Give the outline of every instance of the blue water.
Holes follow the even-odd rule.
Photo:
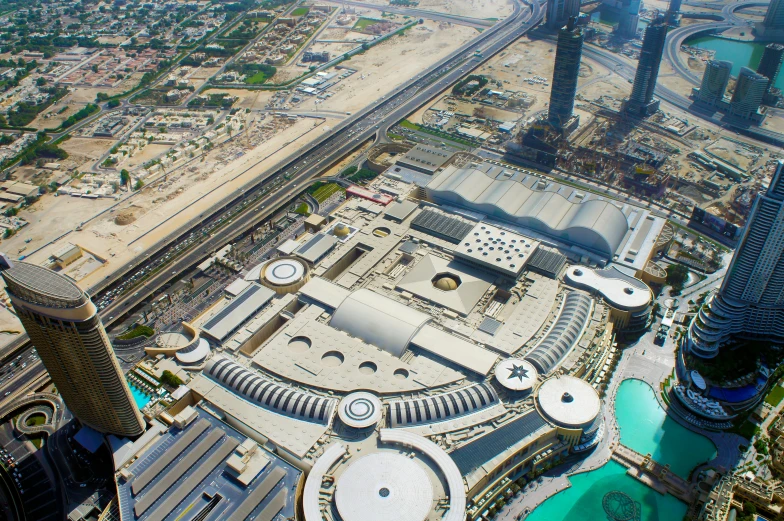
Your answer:
[[[670,465],[671,470],[685,478],[694,467],[713,458],[717,450],[710,440],[685,428],[667,416],[659,404],[652,388],[642,381],[632,379],[623,381],[618,390],[615,403],[615,412],[623,444],[643,454],[650,453],[657,462]],[[550,498],[537,508],[525,521],[601,521],[607,518],[602,501],[609,492],[622,493],[615,496],[635,503],[640,512],[640,521],[680,521],[687,511],[687,506],[672,496],[658,493],[626,474],[626,468],[612,460],[601,468],[569,478],[572,486]]]
[[[749,384],[745,386],[737,388],[724,388],[716,386],[712,386],[709,392],[709,396],[713,398],[731,403],[739,403],[751,399],[761,391],[767,382],[767,378],[759,374],[755,384]]]
[[[732,75],[737,77],[742,66],[749,67],[755,70],[759,64],[764,48],[764,44],[740,41],[710,36],[688,39],[685,44],[696,47],[715,51],[715,59],[723,60],[727,60],[733,63]],[[779,72],[775,86],[784,90],[784,72]]]
[[[574,476],[570,480],[572,486],[545,501],[527,517],[525,521],[602,521],[608,518],[602,503],[603,498],[610,492],[619,492],[636,504],[640,512],[640,521],[681,521],[687,511],[687,505],[668,494],[662,495],[626,474],[626,468],[612,460],[599,469]]]
[[[138,409],[141,410],[152,400],[152,397],[146,394],[132,384],[129,384],[131,392],[133,396],[136,403]]]
[[[615,409],[617,422],[620,430],[622,444],[642,454],[650,454],[654,460],[663,465],[669,464],[671,471],[686,479],[693,468],[714,458],[717,452],[715,446],[709,439],[686,428],[668,416],[659,404],[652,388],[646,383],[639,380],[631,379],[622,382],[617,392]]]

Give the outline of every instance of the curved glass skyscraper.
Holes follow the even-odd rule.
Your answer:
[[[100,432],[132,437],[144,432],[145,424],[113,352],[108,338],[92,301],[71,279],[43,267],[18,261],[3,271],[2,275],[7,285],[6,291],[20,320],[69,410],[84,424]]]
[[[747,338],[784,339],[784,160],[780,160],[768,190],[756,199],[742,239],[729,267],[721,288],[696,315],[689,328],[689,348],[695,355],[705,358],[715,357],[720,347],[734,337]]]

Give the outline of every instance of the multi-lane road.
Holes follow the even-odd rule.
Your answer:
[[[240,192],[231,194],[220,203],[202,214],[203,218],[176,232],[153,247],[144,259],[130,262],[115,270],[115,274],[87,291],[96,299],[154,262],[159,262],[169,249],[189,237],[193,237],[208,227],[216,231],[196,241],[183,253],[169,260],[165,266],[147,277],[136,289],[121,294],[101,312],[102,319],[109,324],[212,252],[245,233],[276,212],[303,189],[306,182],[333,165],[363,143],[378,136],[391,125],[404,118],[539,23],[543,18],[543,4],[536,0],[531,3],[515,3],[513,13],[456,50],[426,71],[413,78],[364,109],[336,125],[330,133],[323,135],[297,153],[271,168]],[[42,370],[40,363],[34,363],[25,372],[26,377],[14,379],[14,396],[39,377]],[[4,363],[16,357],[21,349],[30,348],[24,337],[4,352]],[[256,195],[275,178],[286,180],[266,197],[255,199]],[[239,216],[225,220],[231,209],[245,202],[246,208]],[[0,405],[4,400],[5,384],[0,389]]]

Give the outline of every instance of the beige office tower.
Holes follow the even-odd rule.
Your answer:
[[[23,325],[66,405],[82,424],[101,432],[130,437],[142,434],[146,427],[113,352],[108,338],[92,301],[71,279],[42,267],[22,262],[7,262],[4,258],[2,275],[7,285],[6,290]]]

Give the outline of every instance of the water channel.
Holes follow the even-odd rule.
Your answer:
[[[715,59],[733,62],[732,75],[737,77],[741,68],[745,66],[755,70],[758,65],[762,55],[765,45],[760,43],[749,42],[734,40],[713,36],[707,36],[689,39],[685,43],[686,45],[715,51]],[[784,90],[784,73],[780,72],[777,79],[775,86]]]

